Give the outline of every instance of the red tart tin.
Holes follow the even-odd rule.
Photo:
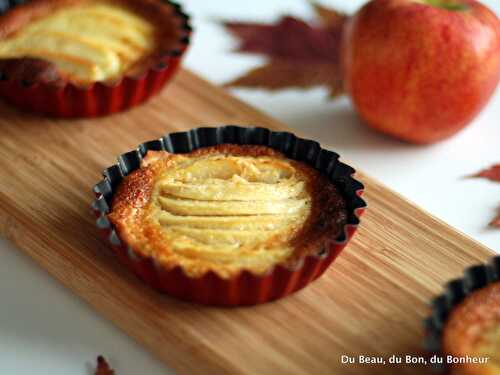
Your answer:
[[[118,156],[118,164],[103,170],[104,179],[94,186],[95,200],[92,205],[93,210],[97,217],[96,224],[104,239],[110,246],[120,261],[145,282],[158,290],[180,299],[203,304],[228,306],[253,305],[278,299],[300,290],[323,274],[352,238],[360,222],[360,218],[367,205],[361,197],[364,188],[362,184],[353,178],[354,169],[338,160],[339,154],[321,148],[317,142],[300,138],[288,132],[276,132],[260,127],[248,128],[228,125],[216,128],[202,127],[185,132],[171,133],[159,139],[143,143],[137,149]],[[296,268],[290,269],[283,265],[277,265],[265,275],[257,275],[247,270],[240,272],[237,276],[225,279],[210,271],[199,278],[188,277],[180,267],[167,269],[153,259],[143,256],[121,240],[107,217],[115,190],[125,176],[140,167],[141,161],[149,150],[163,150],[175,153],[186,153],[198,148],[230,143],[230,144],[247,144],[268,146],[283,153],[289,158],[307,163],[324,174],[337,186],[347,203],[348,219],[341,234],[315,253],[303,257]]]
[[[142,103],[160,91],[172,77],[178,69],[182,57],[189,46],[192,29],[189,21],[189,17],[178,4],[167,0],[161,0],[172,8],[172,20],[182,29],[178,41],[171,50],[160,56],[155,64],[140,75],[136,77],[125,76],[117,82],[110,83],[104,82],[96,82],[84,87],[68,82],[57,84],[49,82],[30,82],[11,77],[5,72],[0,72],[0,98],[13,105],[25,111],[40,113],[54,117],[65,118],[82,118],[103,116],[126,110]],[[0,15],[17,5],[15,1],[11,1],[0,8]]]

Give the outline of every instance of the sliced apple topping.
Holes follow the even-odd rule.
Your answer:
[[[225,262],[267,262],[271,259],[284,258],[292,251],[290,240],[302,226],[310,214],[311,199],[307,191],[305,178],[287,161],[269,157],[246,157],[216,154],[197,158],[190,158],[169,169],[156,183],[154,220],[158,220],[164,234],[178,254],[188,257],[194,256],[212,261]]]

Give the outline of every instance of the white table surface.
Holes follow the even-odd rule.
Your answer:
[[[413,146],[384,137],[364,127],[345,98],[335,101],[328,100],[324,89],[319,88],[306,91],[288,90],[276,93],[238,89],[231,91],[238,97],[339,153],[353,164],[464,233],[500,253],[500,231],[486,227],[500,205],[500,185],[477,179],[462,178],[500,160],[500,89],[474,123],[452,139],[433,146]],[[90,374],[96,356],[101,353],[108,358],[119,375],[147,374],[152,375],[174,373],[53,279],[30,259],[4,240],[0,241],[0,375],[74,375]],[[216,0],[185,0],[184,5],[193,16],[195,31],[192,46],[185,61],[186,66],[217,84],[225,82],[262,62],[262,58],[231,53],[235,43],[214,21],[221,18],[272,21],[285,12],[306,17],[313,16],[306,0],[264,0],[244,1]],[[323,0],[325,4],[352,12],[365,1]],[[496,13],[500,15],[500,0],[484,0]]]

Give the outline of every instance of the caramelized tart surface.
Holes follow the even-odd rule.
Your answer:
[[[172,154],[165,152],[149,152],[143,161],[142,167],[125,178],[115,195],[109,217],[122,239],[135,250],[145,256],[153,258],[167,268],[181,266],[188,275],[197,278],[210,270],[222,277],[230,277],[245,269],[260,274],[270,271],[276,264],[295,265],[303,255],[317,253],[340,234],[347,217],[344,200],[332,184],[315,170],[302,163],[294,161],[267,147],[253,146],[219,145],[215,147],[200,149],[188,154]]]

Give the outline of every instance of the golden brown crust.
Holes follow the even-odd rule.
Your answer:
[[[290,241],[294,251],[282,264],[288,267],[294,267],[306,255],[319,253],[340,235],[347,220],[347,211],[345,205],[345,201],[334,185],[317,171],[304,163],[288,159],[282,154],[268,147],[260,146],[223,144],[217,146],[198,149],[186,155],[194,157],[219,153],[235,156],[252,157],[273,157],[290,162],[303,176],[307,176],[307,182],[305,187],[312,200],[310,213],[301,228]],[[174,162],[176,154],[150,151],[145,158],[141,168],[133,172],[124,179],[118,188],[114,196],[109,217],[121,239],[139,253],[144,255],[165,253],[170,251],[169,244],[163,241],[160,233],[162,229],[158,226],[149,226],[140,230],[130,231],[131,226],[145,225],[139,217],[142,210],[146,211],[150,203],[155,180]],[[217,269],[202,268],[203,272],[211,270],[222,275],[227,275]],[[169,269],[177,265],[162,261],[162,265]]]
[[[155,26],[156,31],[155,36],[156,47],[153,53],[147,55],[128,69],[124,76],[131,77],[139,76],[144,72],[158,64],[170,53],[181,50],[185,47],[183,39],[188,34],[183,28],[184,20],[179,15],[175,7],[161,0],[98,0],[105,3],[118,4],[126,7],[135,13],[142,16]],[[66,7],[90,2],[95,0],[33,0],[17,6],[0,17],[0,40],[14,34],[24,26],[35,20],[51,14],[56,10]],[[58,70],[52,62],[37,58],[20,58],[0,59],[0,72],[12,79],[33,83],[40,82],[61,85],[69,81],[62,72]],[[15,69],[20,63],[24,69]]]
[[[450,355],[454,357],[464,357],[489,358],[487,364],[477,364],[469,363],[453,365],[452,374],[471,375],[500,375],[500,282],[496,282],[469,295],[465,300],[452,310],[444,328],[442,342],[444,355]]]

